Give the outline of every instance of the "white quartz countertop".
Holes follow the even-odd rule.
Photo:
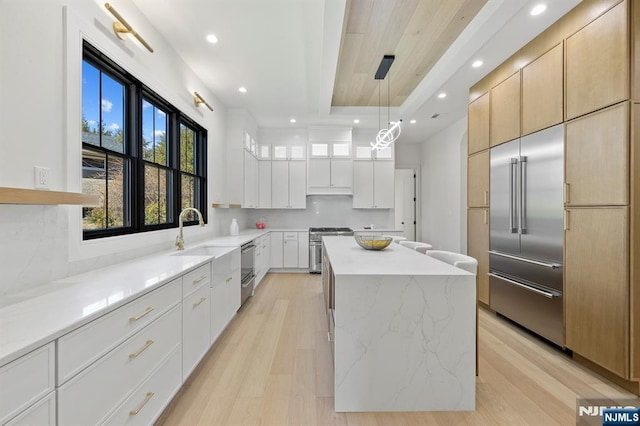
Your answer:
[[[248,229],[241,231],[240,235],[218,237],[192,244],[187,241],[185,251],[181,253],[174,250],[157,253],[122,263],[61,279],[17,293],[0,297],[0,366],[5,364],[130,301],[186,273],[200,265],[226,253],[247,242],[273,231],[299,231],[290,229]],[[196,250],[203,246],[210,246],[228,248],[209,252]],[[192,250],[199,255],[183,255]]]
[[[365,250],[358,245],[353,237],[347,237],[332,236],[322,238],[335,275],[472,275],[463,270],[400,245],[393,243],[383,250]]]

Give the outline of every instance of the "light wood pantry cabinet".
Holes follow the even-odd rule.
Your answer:
[[[485,151],[468,156],[468,207],[489,207],[490,157],[490,150]]]
[[[565,159],[565,204],[572,206],[591,205],[627,205],[629,201],[629,102],[622,103],[571,121],[566,124]]]
[[[521,102],[521,85],[520,70],[508,78],[491,89],[490,96],[490,145],[493,146],[518,138],[521,132],[520,120],[521,110],[520,106]]]
[[[625,379],[629,379],[629,246],[628,207],[611,207],[609,208],[567,208],[565,214],[565,258],[564,262],[565,278],[565,345],[573,351]]]
[[[489,100],[490,96],[488,92],[479,97],[469,104],[468,109],[468,154],[472,154],[489,148],[490,144],[490,104]]]
[[[488,306],[490,302],[489,279],[488,275],[489,269],[489,208],[468,208],[468,222],[467,226],[468,240],[468,255],[478,260],[477,286],[477,296],[478,300]]]
[[[566,39],[566,116],[568,120],[629,98],[629,80],[630,68],[629,47],[630,41],[628,25],[628,1],[624,1],[609,10],[571,36]]]
[[[563,122],[563,43],[561,43],[522,69],[522,135],[526,135]]]

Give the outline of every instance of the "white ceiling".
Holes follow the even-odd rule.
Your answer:
[[[378,107],[330,107],[345,10],[345,0],[132,0],[226,107],[246,109],[254,116],[260,127],[282,128],[315,125],[336,125],[378,129]],[[400,143],[421,143],[466,114],[468,88],[580,2],[579,0],[489,0],[402,106],[390,110],[390,119],[404,119]],[[529,13],[531,7],[541,2],[547,3],[549,9],[543,14],[533,18]],[[215,33],[219,40],[218,44],[210,44],[204,39],[208,33]],[[474,69],[469,65],[476,59],[483,59],[484,66]],[[383,99],[383,125],[386,121],[387,109]],[[436,98],[444,90],[448,96],[443,100]],[[249,92],[242,94],[237,90],[244,85]],[[298,121],[294,124],[288,122],[293,116]],[[393,65],[389,74],[393,85]],[[436,113],[441,115],[434,120],[430,117]],[[408,124],[411,119],[417,120],[416,124]],[[352,123],[355,118],[360,120],[359,124]]]

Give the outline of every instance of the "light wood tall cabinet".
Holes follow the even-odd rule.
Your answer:
[[[478,153],[468,156],[468,207],[489,207],[490,155],[489,149]]]
[[[630,40],[628,26],[628,1],[623,1],[566,39],[566,116],[568,120],[629,98],[629,81],[630,69],[629,46]]]
[[[521,117],[521,85],[520,70],[508,78],[491,89],[490,96],[490,145],[493,146],[518,138],[521,132],[520,121]]]
[[[568,208],[565,212],[565,320],[566,346],[584,357],[624,378],[629,377],[629,271],[628,240],[629,236],[627,207],[603,208]]]
[[[563,122],[563,42],[559,44],[522,69],[522,135],[526,135]]]
[[[489,148],[490,142],[490,134],[489,130],[490,126],[490,104],[489,100],[490,96],[488,91],[469,104],[468,109],[468,153],[472,154]]]
[[[627,205],[629,201],[629,102],[624,102],[614,106],[582,117],[567,123],[566,128],[565,155],[565,203],[570,206],[591,205]]]
[[[488,252],[489,242],[489,208],[469,208],[468,211],[467,221],[468,255],[478,260],[477,288],[477,294],[478,300],[488,306],[490,301],[489,282],[488,271],[489,273],[489,256]]]

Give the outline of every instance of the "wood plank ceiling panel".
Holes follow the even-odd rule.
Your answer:
[[[389,103],[387,89],[390,82],[390,105],[400,106],[488,0],[348,0],[332,102],[332,106],[379,106],[379,97],[385,106]],[[373,78],[382,58],[386,54],[397,55],[386,80],[381,85]]]

